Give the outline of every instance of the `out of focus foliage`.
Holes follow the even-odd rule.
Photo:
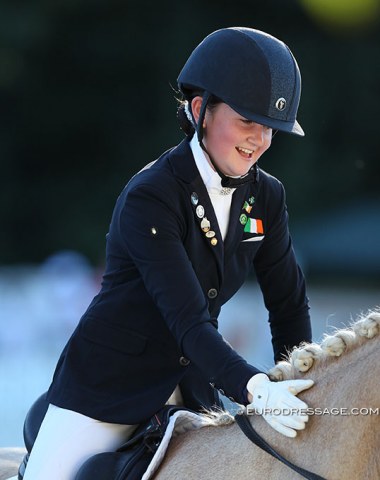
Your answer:
[[[127,0],[42,0],[26,1],[2,0],[0,7],[0,230],[0,264],[40,261],[52,252],[64,248],[79,250],[87,255],[95,265],[102,262],[106,234],[114,203],[120,191],[133,173],[182,139],[176,120],[176,77],[191,51],[205,35],[218,28],[236,25],[251,26],[268,32],[284,40],[291,48],[299,63],[304,81],[299,120],[307,134],[304,139],[278,133],[271,149],[260,162],[262,167],[279,177],[286,186],[292,221],[296,222],[362,196],[379,197],[380,157],[379,113],[380,109],[380,33],[376,11],[371,12],[370,21],[342,26],[315,16],[307,1],[283,0],[221,2],[216,0],[142,2]]]

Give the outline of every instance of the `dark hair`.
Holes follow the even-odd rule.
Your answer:
[[[191,111],[191,103],[193,99],[197,96],[203,97],[204,91],[187,89],[182,98],[177,99],[178,103],[177,116],[180,127],[188,137],[194,135],[195,129],[193,123],[189,120],[186,114],[185,109],[187,101],[189,106],[189,111]],[[211,111],[219,104],[223,101],[217,97],[211,94],[207,103],[207,108]]]

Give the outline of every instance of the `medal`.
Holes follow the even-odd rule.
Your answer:
[[[248,219],[247,215],[243,214],[241,214],[239,220],[242,225],[245,225],[247,223]]]
[[[247,202],[245,200],[243,207],[243,208],[248,214],[250,213],[252,209],[252,205],[251,205]]]
[[[198,203],[198,196],[194,191],[191,195],[191,201],[193,205],[197,205]]]
[[[204,216],[205,210],[204,212],[204,207],[202,205],[198,205],[196,208],[196,214],[198,217],[199,218],[203,218]]]
[[[204,217],[202,220],[200,225],[203,232],[208,232],[210,229],[210,223],[207,218],[208,217]]]

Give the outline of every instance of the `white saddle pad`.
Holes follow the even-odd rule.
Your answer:
[[[163,459],[171,438],[191,430],[195,430],[210,425],[210,422],[204,417],[195,413],[183,410],[179,410],[171,416],[164,436],[147,470],[141,480],[149,480],[161,463]]]

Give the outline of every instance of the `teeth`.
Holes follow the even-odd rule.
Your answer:
[[[246,149],[241,147],[237,147],[238,149],[244,153],[248,154],[252,154],[253,152],[253,150]]]

